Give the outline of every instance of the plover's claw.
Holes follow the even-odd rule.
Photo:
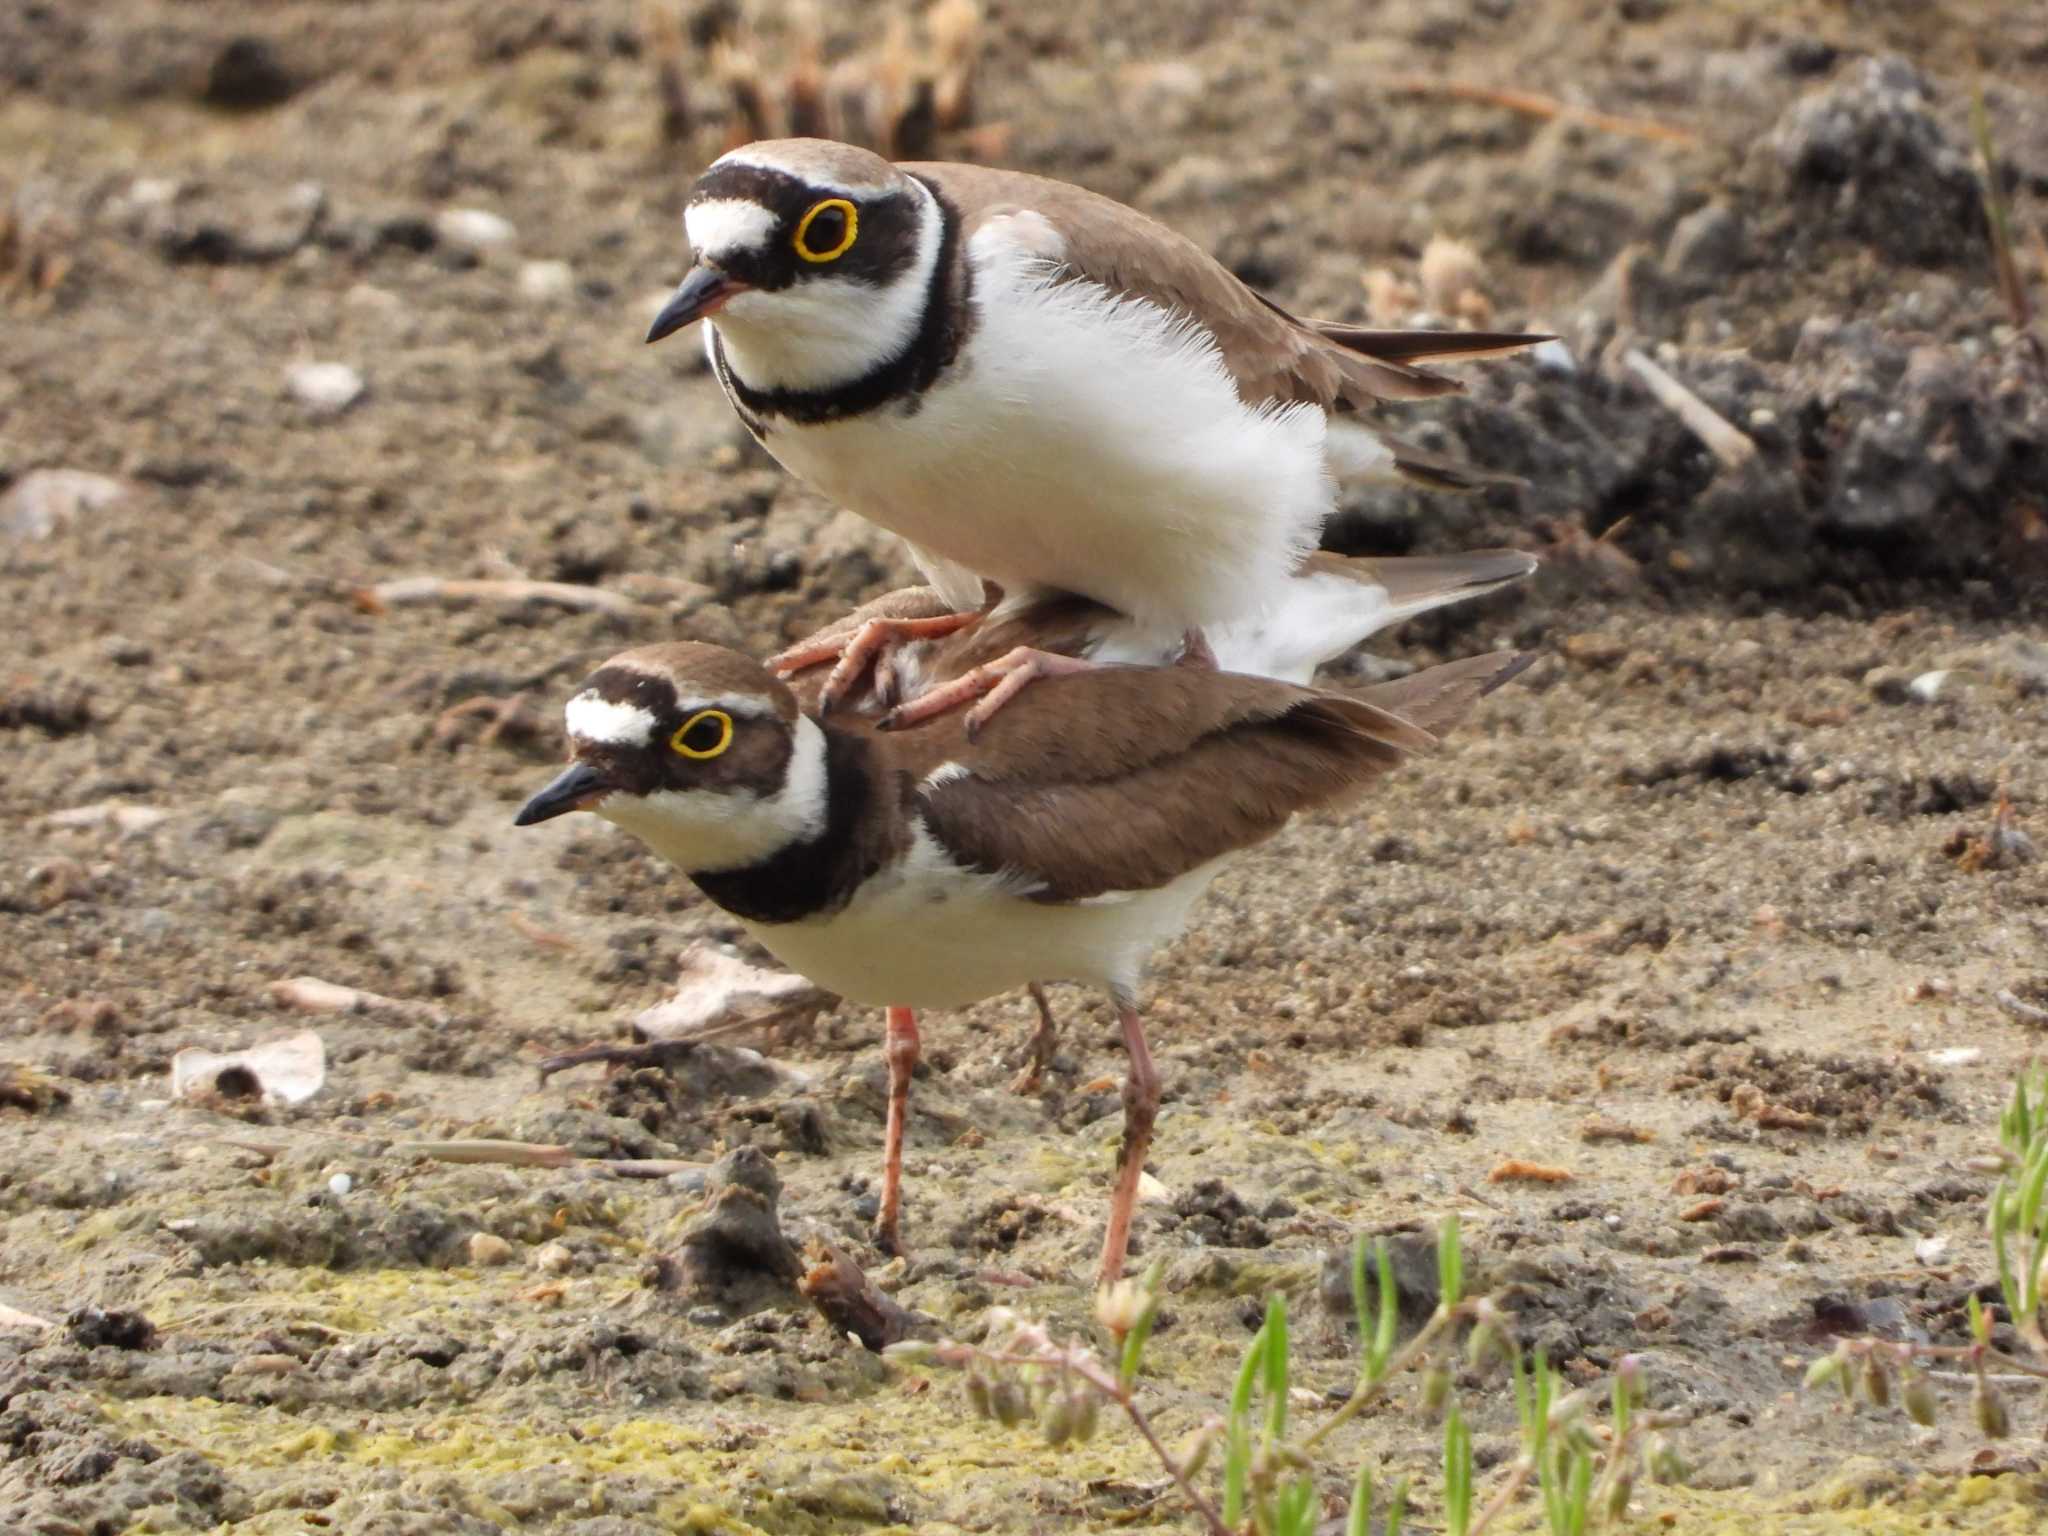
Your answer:
[[[940,615],[921,619],[872,619],[831,638],[813,640],[787,649],[770,658],[769,666],[785,679],[799,671],[830,661],[836,663],[819,696],[820,712],[830,712],[847,702],[864,675],[872,671],[878,700],[894,692],[893,674],[884,666],[890,656],[908,643],[950,635],[977,622],[982,614],[972,612]]]

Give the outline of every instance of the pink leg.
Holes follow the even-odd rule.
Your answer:
[[[1124,1134],[1097,1284],[1109,1286],[1122,1277],[1140,1176],[1152,1135],[1161,1094],[1161,1082],[1149,1052],[1136,1009],[1120,1006],[1119,1015],[1130,1066],[1122,1090],[1125,1118]]]
[[[876,1241],[883,1251],[893,1255],[903,1252],[899,1231],[902,1158],[910,1086],[920,1047],[914,1012],[907,1008],[890,1007],[886,1011],[885,1057],[889,1073],[882,1193],[876,1223]]]
[[[1020,646],[994,661],[975,668],[894,708],[878,722],[883,729],[898,729],[927,721],[973,699],[980,699],[966,715],[967,736],[972,740],[989,719],[1036,678],[1066,675],[1094,669],[1094,662]]]
[[[769,667],[783,677],[830,660],[837,662],[821,693],[820,708],[826,711],[838,705],[878,659],[894,648],[913,641],[947,636],[971,625],[981,617],[980,613],[959,613],[920,619],[872,619],[849,632],[787,648],[770,659]]]
[[[1035,981],[1027,987],[1038,1012],[1038,1022],[1027,1044],[1027,1062],[1010,1085],[1010,1092],[1017,1094],[1029,1094],[1037,1089],[1044,1067],[1050,1064],[1057,1043],[1058,1028],[1043,986]]]
[[[1182,653],[1175,664],[1182,666],[1216,671],[1218,665],[1216,656],[1203,630],[1196,628],[1185,631]]]

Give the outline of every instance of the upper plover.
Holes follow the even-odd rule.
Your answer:
[[[1334,505],[1334,472],[1379,469],[1439,484],[1469,483],[1471,474],[1358,421],[1381,402],[1434,398],[1463,388],[1422,363],[1510,352],[1543,338],[1518,334],[1380,331],[1300,320],[1260,297],[1191,241],[1125,205],[1062,182],[964,163],[894,164],[868,151],[823,140],[794,139],[749,144],[717,159],[693,186],[683,218],[696,263],[648,332],[655,341],[701,318],[712,367],[740,418],[776,459],[827,496],[904,537],[927,576],[958,612],[977,608],[985,578],[1018,598],[1047,590],[1085,595],[1149,629],[1181,635],[1276,609]]]
[[[1102,668],[1044,683],[970,742],[957,715],[887,735],[859,716],[811,716],[768,670],[729,649],[678,642],[626,651],[601,667],[566,706],[573,762],[518,813],[520,826],[587,809],[615,823],[678,867],[784,964],[843,997],[888,1008],[890,1110],[881,1225],[888,1236],[896,1221],[904,1105],[917,1050],[914,1009],[962,1006],[1040,979],[1065,978],[1104,987],[1116,1003],[1131,1064],[1124,1088],[1126,1125],[1099,1278],[1121,1274],[1138,1180],[1161,1088],[1136,1011],[1137,985],[1150,952],[1173,935],[1226,857],[1274,834],[1297,812],[1342,801],[1435,739],[1478,695],[1519,669],[1523,658],[1493,655],[1431,669],[1352,698],[1265,679],[1190,668]]]

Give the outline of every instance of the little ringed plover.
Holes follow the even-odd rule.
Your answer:
[[[883,1228],[896,1223],[904,1106],[917,1049],[914,1009],[965,1005],[1039,979],[1066,978],[1103,987],[1116,1003],[1130,1065],[1124,1089],[1125,1131],[1098,1278],[1121,1275],[1138,1181],[1161,1093],[1135,1003],[1146,957],[1174,933],[1227,856],[1272,836],[1297,812],[1346,801],[1419,749],[1525,659],[1499,655],[1433,668],[1355,699],[1243,675],[1187,668],[1101,668],[1041,683],[970,742],[957,715],[889,735],[856,717],[806,715],[788,686],[745,656],[709,645],[674,643],[629,650],[603,665],[566,706],[572,763],[518,813],[519,826],[589,809],[635,836],[686,874],[785,965],[846,998],[887,1007],[891,1080]]]

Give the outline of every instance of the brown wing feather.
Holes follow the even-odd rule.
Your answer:
[[[1359,690],[1355,697],[1389,711],[1441,737],[1458,724],[1478,700],[1519,676],[1539,658],[1536,652],[1502,652],[1472,657],[1426,669],[1410,676]]]
[[[1112,668],[1039,682],[991,721],[978,744],[948,755],[968,771],[923,788],[918,799],[931,833],[954,857],[977,869],[1015,874],[1034,883],[1036,899],[1057,902],[1158,887],[1224,854],[1264,841],[1300,811],[1342,800],[1435,738],[1371,703],[1262,680],[1209,672]]]
[[[1417,363],[1474,360],[1510,355],[1556,338],[1548,334],[1372,329],[1316,320],[1301,321],[1332,343],[1388,362]]]
[[[1380,400],[1416,400],[1463,392],[1463,384],[1393,357],[1376,356],[1332,340],[1250,289],[1192,240],[1129,207],[1071,184],[990,167],[925,162],[901,167],[936,185],[959,210],[967,238],[994,219],[1028,210],[1044,217],[1064,240],[1063,265],[1077,277],[1192,317],[1211,332],[1243,399],[1252,404],[1311,402],[1328,409],[1358,409]]]

